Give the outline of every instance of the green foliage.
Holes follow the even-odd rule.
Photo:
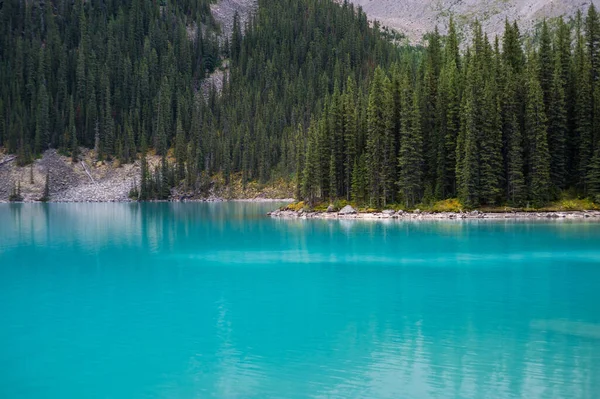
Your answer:
[[[438,213],[445,212],[455,212],[453,213],[464,211],[464,206],[458,199],[454,198],[450,198],[442,201],[438,201],[431,205],[427,210]]]
[[[50,201],[50,172],[48,171],[46,175],[45,183],[42,196],[38,199],[41,202],[46,202]]]
[[[5,2],[0,14],[0,145],[17,156],[18,165],[26,165],[49,148],[57,148],[77,162],[80,147],[94,148],[99,159],[117,158],[120,163],[133,162],[141,151],[140,200],[169,199],[172,189],[191,190],[206,186],[210,176],[223,176],[223,185],[262,185],[294,176],[297,197],[311,207],[340,199],[378,208],[401,202],[405,208],[425,203],[444,209],[456,205],[437,202],[458,197],[465,207],[533,204],[540,208],[568,188],[583,196],[600,196],[600,22],[595,7],[569,25],[559,18],[551,27],[542,22],[537,40],[524,51],[518,25],[507,21],[501,43],[491,44],[478,23],[463,53],[452,19],[446,38],[435,31],[426,35],[427,47],[405,46],[402,35],[368,22],[365,12],[349,3],[326,0],[262,0],[243,30],[238,14],[234,17],[232,36],[220,40],[210,13],[210,0],[162,1],[122,0],[103,3],[76,0],[72,2]],[[218,68],[224,79],[222,88],[202,81]],[[148,145],[162,157],[159,165],[148,165]]]
[[[12,202],[19,202],[23,201],[23,197],[21,193],[20,181],[18,181],[15,185],[13,182],[13,186],[10,194],[9,195],[9,201]]]

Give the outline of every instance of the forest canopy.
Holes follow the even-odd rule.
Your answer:
[[[567,191],[600,199],[600,21],[594,5],[571,21],[542,21],[533,40],[522,37],[517,24],[507,21],[503,35],[490,39],[476,22],[469,43],[461,43],[452,19],[446,34],[428,33],[425,47],[402,45],[398,35],[369,22],[362,9],[329,0],[259,0],[259,7],[245,27],[236,15],[231,36],[223,39],[210,13],[209,0],[162,1],[140,0],[114,0],[105,2],[4,0],[0,13],[0,146],[17,155],[19,164],[27,164],[51,147],[77,159],[79,146],[93,148],[99,160],[119,159],[122,164],[140,159],[143,167],[139,199],[168,198],[171,186],[183,186],[192,191],[200,175],[241,174],[243,181],[267,182],[279,178],[296,181],[296,196],[311,203],[342,199],[377,207],[398,203],[409,208],[421,202],[457,198],[468,206],[543,205]],[[222,89],[215,86],[204,93],[201,84],[219,68],[225,77]],[[145,161],[149,147],[164,158],[161,166],[152,172]]]

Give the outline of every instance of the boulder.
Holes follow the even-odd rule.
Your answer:
[[[326,212],[329,213],[334,213],[336,210],[333,204],[330,204],[327,209]]]
[[[383,210],[382,213],[383,215],[387,215],[389,216],[394,215],[395,211],[394,210],[386,209],[388,210]]]
[[[352,206],[348,205],[344,206],[339,212],[339,214],[343,215],[356,214],[357,212]]]

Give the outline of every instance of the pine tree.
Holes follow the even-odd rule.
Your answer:
[[[512,72],[518,75],[522,73],[525,65],[525,58],[521,44],[521,39],[519,30],[516,22],[511,25],[506,19],[503,40],[503,53],[504,63],[512,69]]]
[[[150,199],[150,190],[149,183],[150,175],[148,163],[147,158],[147,145],[145,135],[142,135],[141,150],[141,163],[140,186],[140,192],[138,198],[143,201]]]
[[[585,23],[586,31],[586,36],[588,55],[591,67],[591,78],[594,83],[600,78],[600,25],[599,16],[593,3],[591,3],[587,14]]]
[[[299,200],[302,198],[302,174],[304,166],[304,155],[306,151],[305,146],[305,142],[303,128],[301,124],[299,124],[296,130],[296,149],[295,158],[296,162],[295,173],[295,192],[294,194],[296,199]]]
[[[546,20],[544,19],[542,24],[542,28],[540,37],[539,58],[539,78],[544,98],[545,109],[547,113],[550,106],[553,80],[554,66],[555,65],[549,29]]]
[[[402,111],[402,128],[400,152],[398,157],[399,177],[398,183],[406,206],[411,207],[415,205],[420,199],[423,182],[423,165],[424,161],[423,152],[423,138],[421,130],[421,118],[419,104],[419,100],[417,92],[411,93],[409,89],[404,89]],[[406,79],[404,85],[408,84]]]
[[[50,199],[50,173],[51,172],[47,171],[45,183],[43,192],[42,197],[38,200],[41,202],[48,202]]]
[[[79,155],[80,151],[79,148],[79,144],[77,140],[77,136],[73,125],[71,128],[71,140],[72,138],[71,145],[71,149],[72,147],[71,154],[71,159],[73,163],[77,163],[79,160]]]
[[[337,196],[337,181],[336,158],[334,153],[332,152],[330,157],[329,178],[330,189],[329,191],[330,197],[330,201],[334,202],[333,201]]]
[[[172,110],[170,85],[167,77],[165,76],[162,81],[160,89],[158,101],[157,124],[155,139],[155,145],[158,155],[166,155],[168,148],[168,141],[167,139],[171,124]]]
[[[457,161],[456,166],[457,186],[458,196],[465,205],[474,207],[479,205],[479,182],[480,178],[479,161],[479,133],[482,126],[480,113],[482,108],[480,103],[482,98],[481,87],[483,87],[483,80],[481,66],[476,61],[473,55],[467,68],[465,89],[463,95],[461,109],[461,125],[457,141],[456,154]]]
[[[528,146],[530,151],[528,182],[530,199],[537,205],[543,205],[550,200],[550,156],[548,148],[547,129],[547,120],[544,109],[543,98],[543,93],[537,76],[538,70],[535,59],[530,62],[528,75],[525,121],[525,125],[530,142]]]
[[[583,36],[578,32],[574,57],[575,83],[574,127],[576,142],[576,153],[573,157],[573,161],[577,163],[575,170],[578,177],[578,181],[584,192],[587,192],[585,177],[588,171],[590,161],[593,155],[592,106],[592,98],[591,75],[592,71],[590,59],[588,55],[585,51]]]
[[[355,102],[355,83],[353,77],[349,77],[347,82],[346,89],[343,100],[344,110],[343,122],[344,124],[344,143],[345,155],[344,164],[345,188],[347,199],[350,200],[352,181],[353,168],[356,162],[357,148],[357,114]]]
[[[238,61],[241,53],[242,39],[242,35],[239,16],[239,13],[236,11],[234,15],[233,22],[233,26],[231,40],[231,56],[234,61]]]
[[[187,151],[186,150],[186,141],[185,134],[183,130],[181,118],[177,119],[176,148],[175,152],[177,167],[177,181],[182,181],[185,177],[185,167]]]
[[[480,189],[479,187],[480,201],[484,204],[491,205],[495,205],[498,201],[501,190],[502,166],[502,134],[500,113],[497,95],[494,88],[495,82],[491,80],[486,84],[484,95],[484,105],[482,118],[484,122],[481,131],[479,163],[480,161]]]
[[[308,137],[304,168],[302,180],[302,195],[309,204],[313,205],[319,194],[318,182],[320,181],[319,170],[319,164],[318,132],[317,123],[313,118],[310,124],[308,132]]]
[[[517,101],[517,82],[511,68],[506,68],[505,84],[502,115],[504,140],[506,144],[506,189],[507,193],[506,198],[511,205],[522,205],[526,198],[526,187],[524,173],[523,148],[523,140],[520,126],[518,122],[519,105]]]
[[[392,189],[394,164],[390,162],[393,154],[394,144],[391,120],[392,114],[392,98],[390,90],[390,82],[381,68],[377,68],[371,83],[367,113],[367,139],[366,158],[369,179],[370,193],[370,203],[375,206],[386,205],[388,199],[392,198]]]
[[[9,201],[12,202],[19,202],[23,201],[23,198],[21,194],[20,181],[19,181],[15,184],[13,181],[13,186],[9,195]]]
[[[37,98],[38,102],[36,117],[35,144],[34,153],[39,156],[43,151],[47,149],[49,142],[49,110],[48,97],[45,83],[41,83],[40,86]]]
[[[104,110],[102,123],[101,140],[101,150],[102,158],[106,155],[110,155],[114,153],[115,149],[115,127],[112,112],[110,87],[107,81],[105,83]]]
[[[593,198],[596,203],[600,203],[600,146],[597,146],[593,157],[591,160],[587,177],[587,183],[589,192],[593,197]]]
[[[366,202],[368,187],[367,176],[366,157],[364,153],[356,160],[353,168],[352,175],[352,199],[355,203],[362,204]]]
[[[169,167],[165,154],[161,158],[160,181],[160,186],[159,184],[160,190],[159,195],[161,200],[165,200],[169,199],[171,186],[170,184]]]
[[[550,155],[550,170],[552,183],[555,191],[565,189],[566,185],[566,141],[568,130],[567,109],[565,91],[564,89],[565,85],[562,79],[562,70],[560,58],[556,57],[555,67],[550,94],[550,101],[547,114],[548,118],[548,143]]]

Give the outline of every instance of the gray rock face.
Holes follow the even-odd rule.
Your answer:
[[[453,15],[458,25],[469,36],[472,24],[476,19],[483,25],[483,29],[492,38],[496,35],[501,35],[504,29],[505,18],[511,21],[517,20],[522,32],[530,32],[537,22],[545,18],[557,17],[563,15],[567,17],[573,16],[579,8],[584,14],[592,1],[596,6],[600,5],[600,0],[441,0],[350,0],[357,6],[362,6],[369,20],[378,20],[384,25],[395,29],[406,34],[411,42],[420,42],[424,34],[432,31],[436,25],[440,28],[441,33],[446,34],[449,16]]]
[[[339,214],[343,215],[356,214],[357,212],[352,206],[348,205],[344,206],[339,212]]]
[[[332,213],[336,211],[334,206],[331,204],[330,204],[327,209],[326,212],[328,213]]]

